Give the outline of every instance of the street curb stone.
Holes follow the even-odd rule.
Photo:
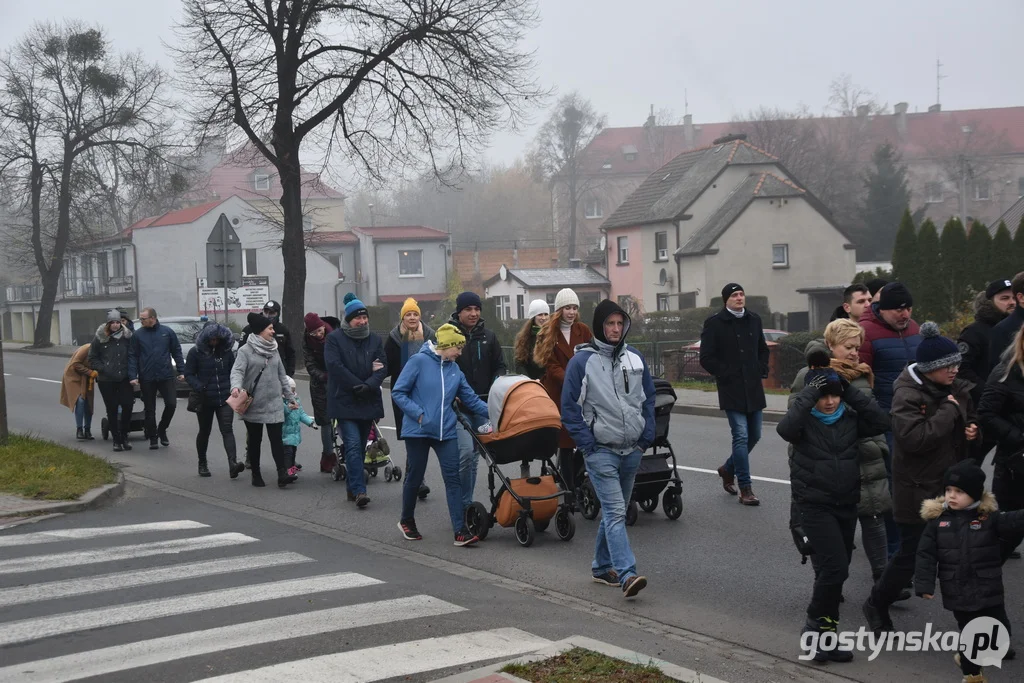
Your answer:
[[[725,413],[718,408],[707,406],[683,405],[677,403],[673,406],[672,413],[709,417],[726,418]],[[762,421],[769,423],[779,423],[786,413],[777,411],[762,410]]]
[[[99,507],[123,495],[126,484],[126,478],[122,472],[118,472],[117,482],[92,489],[81,496],[78,500],[61,503],[54,503],[42,504],[35,508],[19,508],[18,511],[5,516],[0,516],[0,520],[10,517],[23,517],[32,515],[65,513],[78,512]]]

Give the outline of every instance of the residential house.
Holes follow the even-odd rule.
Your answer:
[[[454,266],[462,281],[463,287],[477,291],[482,291],[483,281],[488,278],[504,264],[510,264],[512,268],[550,268],[558,265],[558,251],[551,240],[543,245],[538,245],[536,240],[521,242],[513,240],[506,246],[485,242],[482,249],[479,242],[453,243],[453,253]]]
[[[493,300],[495,305],[494,317],[501,320],[525,319],[531,300],[544,298],[553,310],[556,293],[563,288],[571,288],[576,292],[581,302],[595,304],[609,296],[611,285],[608,279],[590,267],[570,268],[509,268],[503,263],[497,274],[483,282],[485,298]]]
[[[601,227],[607,236],[608,274],[613,296],[627,303],[631,297],[647,312],[707,306],[726,282],[739,281],[749,293],[767,296],[772,310],[789,316],[793,329],[807,325],[808,295],[797,290],[810,287],[845,287],[856,273],[853,245],[820,202],[772,156],[748,143],[741,136],[722,139],[709,146],[680,154],[652,174],[616,210]]]

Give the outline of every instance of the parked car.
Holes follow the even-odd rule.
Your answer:
[[[701,365],[699,360],[700,350],[700,340],[684,347],[683,379],[702,381],[713,381],[714,379]],[[774,329],[763,329],[765,339],[769,348],[777,346],[778,340],[787,335],[786,331]]]
[[[204,316],[173,316],[159,319],[159,323],[173,330],[177,336],[182,349],[182,357],[187,359],[188,353],[195,345],[196,337],[210,318]],[[191,390],[187,382],[181,381],[177,383],[177,393],[179,397],[187,397]],[[232,348],[237,351],[238,345],[238,339],[236,334]],[[137,319],[133,321],[136,329],[141,328],[141,321]],[[183,373],[185,368],[178,370],[172,358],[172,364],[179,375]]]

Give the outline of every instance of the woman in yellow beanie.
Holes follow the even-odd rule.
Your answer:
[[[435,331],[421,320],[421,311],[415,299],[409,296],[402,305],[400,322],[391,330],[384,344],[388,369],[390,374],[390,387],[395,386],[403,369],[410,358],[414,356],[426,341],[436,342]],[[393,412],[396,422],[397,438],[402,441],[402,413],[392,398]],[[424,499],[431,491],[425,483],[419,488],[419,498]],[[407,461],[406,472],[409,470]]]

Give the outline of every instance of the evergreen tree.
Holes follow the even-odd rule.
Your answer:
[[[961,222],[956,217],[952,217],[945,223],[940,239],[940,261],[946,285],[946,293],[948,297],[946,310],[951,311],[958,307],[961,302],[968,298],[972,274],[968,272],[964,256],[967,245],[967,235]]]
[[[903,212],[910,202],[907,173],[900,154],[890,143],[884,143],[876,148],[872,158],[872,165],[862,179],[867,193],[860,213],[864,227],[858,241],[858,260],[886,260],[893,252],[895,239]]]
[[[913,293],[916,282],[918,269],[917,244],[917,231],[909,209],[905,207],[896,236],[892,252],[893,278],[905,284]]]
[[[1005,222],[1000,221],[992,242],[990,264],[990,271],[987,276],[987,280],[991,281],[1002,278],[1011,279],[1021,264],[1014,259],[1014,250],[1013,241]]]
[[[1014,235],[1013,242],[1014,269],[1010,272],[1016,274],[1016,272],[1024,271],[1024,217],[1023,215]]]
[[[940,250],[940,239],[934,223],[927,218],[919,230],[917,238],[917,257],[918,269],[915,284],[905,283],[910,289],[915,303],[915,318],[921,322],[928,320],[943,322],[949,317],[950,311],[947,278],[942,268]]]
[[[999,275],[993,270],[991,261],[992,249],[992,237],[986,226],[980,222],[975,222],[972,226],[968,239],[965,257],[966,267],[970,285],[976,290],[983,290],[987,283]]]

